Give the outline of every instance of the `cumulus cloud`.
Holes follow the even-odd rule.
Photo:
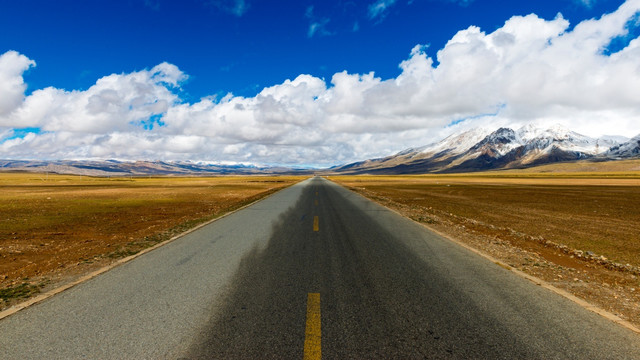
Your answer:
[[[164,63],[147,70],[105,76],[85,91],[69,91],[53,88],[40,89],[25,98],[22,74],[35,62],[15,52],[7,52],[0,59],[0,110],[0,158],[109,158],[218,161],[269,164],[302,164],[329,165],[389,154],[407,147],[427,144],[453,132],[476,126],[493,127],[522,125],[533,122],[542,124],[559,123],[588,135],[617,134],[631,136],[639,133],[640,107],[637,96],[640,92],[640,39],[629,35],[639,15],[640,0],[627,0],[616,12],[577,24],[574,28],[560,15],[547,21],[535,15],[513,17],[491,33],[474,26],[458,32],[432,59],[423,45],[416,45],[399,65],[400,75],[384,80],[373,73],[356,74],[345,71],[334,74],[329,81],[305,74],[264,89],[252,97],[228,95],[220,99],[207,97],[191,104],[180,99],[180,85],[187,77],[175,65]],[[11,137],[11,130],[27,127],[41,130]],[[626,41],[613,50],[611,42],[622,37]]]
[[[155,115],[163,114],[178,101],[178,96],[170,90],[177,87],[186,77],[174,64],[162,63],[149,70],[145,70],[128,74],[113,74],[100,79],[86,91],[68,91],[51,87],[35,91],[10,113],[0,117],[0,126],[19,128],[30,127],[38,127],[45,131],[68,131],[80,133],[103,133],[111,131],[120,131],[136,128],[140,121],[144,121]],[[23,80],[20,74],[20,81],[14,81],[18,84]]]
[[[23,79],[23,74],[26,70],[35,65],[35,62],[20,54],[15,51],[8,51],[0,56],[0,116],[5,115],[16,109],[20,105],[24,98],[24,93],[27,87]]]

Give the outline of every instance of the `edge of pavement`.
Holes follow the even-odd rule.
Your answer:
[[[346,187],[331,180],[326,179],[365,199],[372,201],[388,210],[421,226],[443,238],[448,240],[464,248],[521,277],[535,284],[567,299],[573,302],[589,311],[593,312],[637,334],[640,334],[640,329],[628,321],[623,319],[616,315],[574,295],[567,291],[554,286],[547,282],[539,278],[517,269],[498,259],[453,237],[443,233],[427,225],[410,218],[397,211],[382,204],[375,200],[366,197]]]
[[[50,290],[44,293],[39,294],[23,302],[17,304],[7,309],[0,312],[0,320],[5,318],[34,305],[96,277],[123,264],[127,263],[145,254],[170,243],[184,236],[210,224],[262,201],[296,184],[308,179],[308,178],[284,187],[266,196],[244,205],[198,225],[153,246],[142,250],[140,252],[118,260],[108,265],[84,275],[73,281]]]

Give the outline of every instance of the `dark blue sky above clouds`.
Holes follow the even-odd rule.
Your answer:
[[[309,74],[329,80],[334,73],[345,70],[351,73],[367,73],[371,71],[384,79],[398,76],[398,64],[407,58],[412,48],[418,44],[430,45],[426,51],[432,58],[457,31],[476,25],[488,33],[500,27],[512,16],[534,13],[545,19],[553,19],[559,12],[572,24],[615,10],[622,1],[604,0],[540,0],[532,1],[474,0],[470,1],[438,0],[356,1],[176,0],[25,0],[15,1],[1,0],[0,15],[0,51],[15,50],[36,61],[37,65],[26,76],[28,91],[49,86],[67,89],[87,89],[100,77],[114,73],[126,73],[152,67],[165,61],[176,65],[191,78],[183,85],[184,97],[196,100],[200,97],[231,92],[236,95],[253,96],[263,88],[294,78],[299,74]]]
[[[68,159],[185,160],[230,163],[327,166],[380,156],[431,143],[451,134],[478,127],[563,126],[589,136],[614,135],[634,136],[640,133],[640,0],[333,0],[268,1],[264,0],[0,0],[0,159]]]

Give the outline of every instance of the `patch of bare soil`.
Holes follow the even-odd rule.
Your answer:
[[[332,177],[336,181],[355,191],[437,231],[473,247],[513,267],[567,291],[640,327],[640,205],[640,188],[629,186],[583,186],[578,184],[558,186],[503,184],[445,183],[418,183],[415,179],[391,182]]]

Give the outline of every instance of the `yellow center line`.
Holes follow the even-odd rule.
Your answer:
[[[319,231],[319,218],[318,216],[314,216],[313,229],[314,233],[315,232]]]
[[[318,192],[316,190],[315,195],[318,196]]]
[[[308,293],[307,306],[307,314],[305,334],[304,351],[303,360],[317,360],[321,359],[321,324],[320,301],[320,293]]]
[[[314,202],[316,206],[318,205],[318,201],[316,198],[315,202]]]

